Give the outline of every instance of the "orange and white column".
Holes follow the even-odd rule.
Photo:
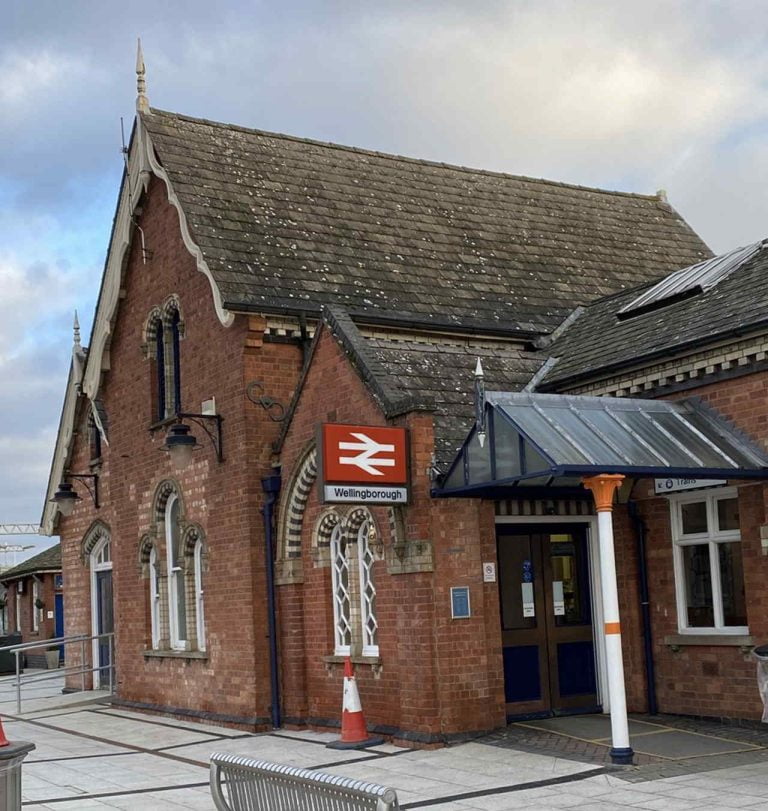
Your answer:
[[[601,474],[583,478],[584,487],[592,491],[598,515],[598,536],[600,556],[601,583],[608,685],[612,739],[611,760],[618,764],[631,764],[634,753],[630,745],[626,701],[615,557],[612,514],[614,494],[625,477],[619,474]]]

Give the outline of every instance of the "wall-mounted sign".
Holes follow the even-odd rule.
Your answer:
[[[483,562],[483,581],[487,583],[491,583],[496,582],[496,566],[495,562]]]
[[[323,502],[350,502],[384,504],[405,504],[408,500],[408,440],[406,428],[399,428],[333,424],[322,424],[321,429],[320,495]]]
[[[468,618],[471,616],[470,601],[470,594],[469,587],[451,587],[451,606],[453,619]]]
[[[726,485],[728,480],[671,478],[661,479],[657,478],[655,481],[655,494],[661,494],[710,487]]]

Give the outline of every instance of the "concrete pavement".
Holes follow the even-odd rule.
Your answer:
[[[4,719],[8,738],[31,740],[38,746],[24,765],[23,793],[25,810],[134,809],[144,811],[187,808],[209,811],[214,808],[208,789],[208,758],[212,751],[230,752],[375,781],[397,789],[402,809],[430,808],[440,811],[513,809],[599,811],[624,808],[671,811],[759,808],[768,806],[768,750],[756,745],[738,762],[701,757],[698,770],[666,776],[656,763],[621,770],[538,751],[525,751],[484,741],[468,743],[434,751],[403,750],[388,744],[361,752],[329,750],[324,745],[335,735],[304,731],[251,734],[229,729],[123,711],[104,703],[90,702],[73,706],[52,695],[46,708],[38,696],[31,711]]]

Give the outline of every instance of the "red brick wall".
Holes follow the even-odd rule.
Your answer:
[[[23,592],[20,596],[20,626],[23,643],[49,639],[55,637],[55,596],[57,592],[54,583],[54,574],[50,573],[39,574],[39,596],[45,604],[42,610],[38,610],[39,622],[38,632],[33,630],[33,609],[32,597],[33,593],[33,578],[29,576],[16,580],[6,582],[7,592],[7,624],[9,632],[16,632],[17,583],[22,582],[23,586]],[[31,650],[31,654],[40,654],[44,653],[44,648]],[[48,618],[48,611],[54,612],[52,617]]]
[[[80,555],[83,534],[96,516],[111,526],[117,657],[117,696],[125,701],[223,716],[244,722],[262,722],[269,716],[269,692],[260,478],[270,471],[270,445],[280,427],[244,395],[248,382],[262,380],[270,397],[287,402],[300,369],[301,355],[298,346],[263,342],[264,323],[240,316],[230,328],[223,327],[215,314],[210,287],[181,241],[177,212],[168,204],[164,185],[153,179],[139,220],[152,256],[145,265],[134,243],[123,280],[123,288],[101,392],[109,423],[109,447],[105,452],[101,483],[103,507],[96,512],[86,497],[70,518],[60,520],[68,603],[67,633],[90,633],[90,580]],[[208,568],[204,575],[207,660],[144,657],[150,645],[148,582],[139,565],[139,540],[152,524],[151,506],[159,482],[173,477],[180,486],[185,521],[200,524],[206,534]],[[162,450],[166,429],[148,430],[153,421],[151,365],[142,350],[144,325],[152,307],[161,305],[173,293],[179,297],[185,333],[180,343],[182,409],[199,413],[202,401],[213,396],[223,420],[225,462],[219,465],[203,428],[190,424],[202,447],[187,470],[176,474]],[[89,452],[86,431],[78,434],[71,469],[80,473],[87,468]]]
[[[653,498],[652,482],[642,481],[636,486],[634,494],[647,527],[647,550],[654,659],[659,710],[663,712],[720,717],[755,719],[761,716],[762,706],[756,686],[755,665],[749,654],[734,646],[685,645],[676,650],[664,642],[665,637],[676,635],[678,630],[669,503],[665,498]],[[768,558],[761,553],[760,526],[767,523],[768,488],[761,484],[742,482],[739,488],[740,527],[749,630],[757,645],[768,641],[768,599],[765,587],[768,577]],[[634,532],[624,526],[617,534],[617,560],[624,638],[628,700],[631,711],[644,709],[645,681],[638,594],[636,585],[637,567]],[[698,396],[766,447],[768,412],[768,373],[761,372],[689,390],[683,396]]]
[[[434,571],[390,574],[386,558],[375,564],[381,671],[378,675],[370,665],[358,665],[357,678],[368,724],[423,742],[440,740],[444,735],[501,726],[504,718],[500,631],[496,585],[482,583],[482,560],[496,559],[492,504],[470,500],[434,501],[428,476],[433,447],[432,416],[416,413],[393,421],[410,429],[412,497],[406,512],[405,530],[408,541],[433,543]],[[303,522],[303,583],[279,586],[279,592],[284,708],[288,719],[307,719],[315,723],[341,718],[342,665],[326,661],[334,649],[330,567],[315,565],[311,548],[314,527],[321,512],[316,486],[310,495]],[[281,455],[284,483],[289,484],[293,469],[315,436],[317,424],[326,421],[384,425],[387,421],[334,338],[325,329],[319,340]],[[473,616],[467,620],[451,620],[449,587],[453,585],[470,585]],[[373,513],[386,548],[391,545],[388,509],[373,507]]]

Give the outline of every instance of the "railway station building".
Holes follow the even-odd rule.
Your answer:
[[[44,532],[61,537],[67,634],[105,635],[88,649],[96,687],[114,665],[116,706],[243,727],[338,728],[344,660],[352,658],[369,728],[407,746],[436,746],[499,728],[513,718],[584,712],[611,712],[616,760],[632,756],[623,729],[627,710],[758,720],[762,713],[750,648],[768,640],[767,390],[768,350],[768,254],[761,242],[715,257],[664,196],[614,192],[406,158],[202,120],[152,108],[141,92],[88,348],[76,337],[42,521]]]

